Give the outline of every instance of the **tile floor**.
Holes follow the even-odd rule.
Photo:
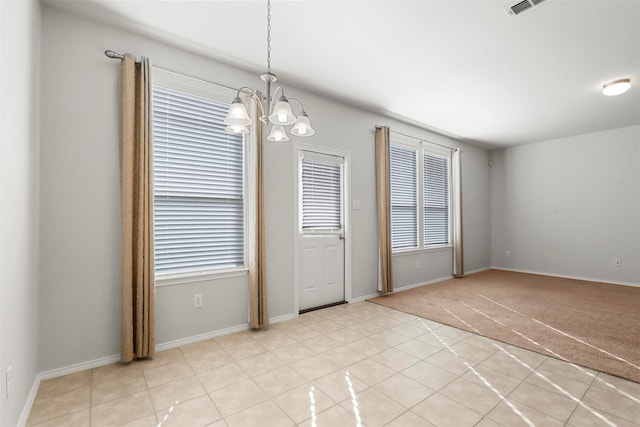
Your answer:
[[[48,380],[42,382],[28,421],[30,426],[252,426],[486,426],[640,426],[640,384],[599,373],[367,302],[363,302],[311,312],[261,331],[249,331],[220,337],[158,353],[153,360],[125,365],[116,364]]]

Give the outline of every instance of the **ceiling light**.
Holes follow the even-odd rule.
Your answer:
[[[622,78],[624,79],[619,79],[605,83],[602,90],[604,95],[613,96],[621,94],[627,91],[631,86],[629,78]]]
[[[253,99],[257,101],[264,113],[260,120],[272,129],[267,137],[268,141],[284,142],[289,140],[284,126],[295,125],[291,131],[293,135],[305,137],[312,136],[315,132],[301,102],[293,98],[288,98],[284,95],[284,91],[280,86],[275,89],[272,97],[271,90],[271,84],[277,80],[276,75],[271,72],[271,1],[267,0],[267,72],[259,76],[266,84],[266,109],[257,91],[248,87],[243,87],[238,90],[236,98],[232,102],[225,120],[226,132],[242,134],[250,132],[248,128],[252,123],[244,103],[246,99]],[[299,116],[294,115],[291,107],[290,100],[299,104],[301,111]],[[240,94],[248,91],[250,95],[244,100],[240,98]],[[274,106],[275,96],[279,90],[281,94]]]

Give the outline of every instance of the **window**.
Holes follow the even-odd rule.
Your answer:
[[[418,247],[418,209],[417,186],[418,182],[417,167],[417,150],[396,145],[392,145],[390,150],[391,178],[391,199],[392,249],[409,249]]]
[[[222,90],[216,86],[182,76],[154,70],[153,101],[153,158],[155,273],[159,276],[180,273],[201,273],[207,271],[243,268],[245,257],[245,208],[244,149],[243,136],[225,133],[223,120],[230,104],[224,103],[234,96],[215,92]]]
[[[391,213],[392,245],[393,251],[414,250],[450,244],[450,190],[450,154],[432,149],[424,144],[406,141],[392,143],[390,152],[391,180]]]
[[[342,229],[342,173],[344,158],[305,153],[301,160],[301,183],[302,187],[301,198],[301,227],[303,232],[324,231],[338,231]]]
[[[430,154],[425,152],[423,155],[423,181],[424,237],[424,246],[449,244],[449,159],[441,156]]]

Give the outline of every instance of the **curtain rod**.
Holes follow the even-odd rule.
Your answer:
[[[113,59],[117,59],[121,60],[125,58],[125,56],[124,55],[111,50],[105,50],[104,52],[105,56],[106,56]]]
[[[423,138],[419,138],[393,130],[389,129],[390,133],[394,133],[395,134],[400,135],[416,140],[420,142],[423,142],[434,145],[453,151],[463,151],[459,148],[456,148],[441,144],[427,140]],[[385,126],[376,125],[376,128],[381,128]]]
[[[244,89],[240,89],[214,82],[209,81],[195,76],[176,71],[155,65],[152,65],[152,69],[153,68],[170,73],[191,78],[197,80],[210,84],[211,84],[231,90],[235,91],[239,91],[245,93],[251,93]],[[125,56],[124,55],[111,50],[107,50],[103,53],[109,58],[122,60]],[[136,63],[140,61],[136,59]]]

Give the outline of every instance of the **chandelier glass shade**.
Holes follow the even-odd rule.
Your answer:
[[[228,126],[224,129],[230,133],[234,133],[245,134],[249,132],[248,126],[252,124],[252,120],[250,118],[243,102],[238,95],[236,96],[229,108],[229,110],[224,122]]]
[[[296,99],[286,97],[282,88],[278,86],[271,95],[271,84],[277,80],[276,75],[271,72],[271,1],[267,0],[267,59],[268,71],[260,76],[266,84],[266,95],[263,99],[256,90],[248,87],[243,87],[239,89],[229,108],[227,115],[224,120],[226,131],[230,133],[245,134],[249,132],[249,128],[253,123],[247,111],[245,101],[252,99],[259,104],[264,115],[259,120],[270,129],[267,140],[277,142],[285,142],[289,140],[285,126],[294,125],[290,131],[293,135],[303,137],[312,136],[315,132],[301,102]],[[297,117],[293,112],[290,101],[296,102],[300,108],[300,112]],[[275,96],[278,91],[282,92],[277,100]],[[241,94],[246,94],[245,98],[241,99]]]
[[[289,138],[286,133],[285,128],[281,125],[272,125],[271,130],[267,138],[267,140],[275,142],[284,142],[289,141]]]
[[[306,112],[302,111],[301,115],[297,119],[291,131],[292,134],[298,136],[312,136],[315,132],[311,125],[309,118]]]
[[[269,117],[269,121],[274,124],[285,125],[289,125],[294,123],[297,119],[295,115],[294,116],[288,100],[283,94],[276,103],[271,115]]]

